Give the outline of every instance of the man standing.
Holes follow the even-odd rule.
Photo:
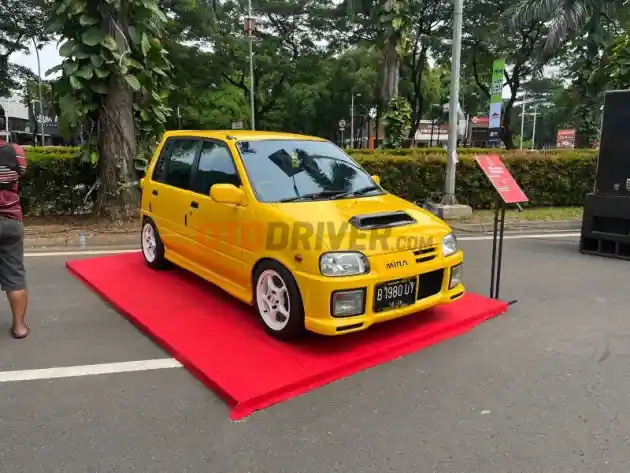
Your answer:
[[[25,338],[29,332],[29,328],[25,323],[25,318],[28,302],[28,296],[26,288],[24,261],[24,231],[22,221],[22,210],[19,193],[18,180],[24,173],[26,169],[26,158],[24,150],[19,146],[0,140],[0,288],[6,292],[11,309],[13,318],[11,329],[11,335],[17,339]]]

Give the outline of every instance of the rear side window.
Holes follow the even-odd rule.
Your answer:
[[[195,139],[176,139],[172,144],[169,155],[167,159],[165,177],[164,183],[178,188],[190,190],[190,179],[194,161],[199,147],[200,141]]]

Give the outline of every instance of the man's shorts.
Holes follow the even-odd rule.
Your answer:
[[[24,229],[21,221],[14,219],[0,217],[0,288],[4,291],[15,291],[22,290],[26,288],[24,261]]]

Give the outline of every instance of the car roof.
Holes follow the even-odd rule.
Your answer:
[[[305,135],[280,132],[244,130],[172,130],[165,133],[165,138],[179,136],[207,138],[211,138],[223,140],[249,141],[266,140],[298,140],[321,141],[328,141],[322,138]]]

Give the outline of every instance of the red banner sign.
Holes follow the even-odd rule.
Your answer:
[[[528,202],[528,198],[503,163],[499,155],[477,155],[475,158],[480,167],[492,184],[503,200],[507,204]]]

